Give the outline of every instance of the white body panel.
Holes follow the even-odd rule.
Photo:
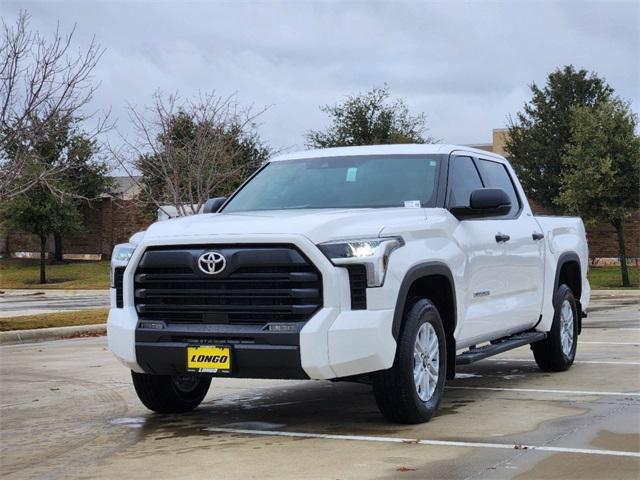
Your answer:
[[[112,308],[108,321],[109,347],[120,360],[132,370],[141,371],[135,352],[135,330],[138,320],[134,305],[133,276],[138,262],[147,247],[160,245],[237,244],[294,244],[322,272],[324,305],[304,326],[300,334],[300,352],[303,369],[310,378],[325,379],[347,376],[389,368],[394,360],[396,345],[392,332],[394,313],[405,275],[413,266],[433,262],[447,265],[454,283],[457,322],[454,335],[458,349],[535,327],[543,332],[550,329],[553,316],[552,299],[558,259],[566,252],[579,256],[582,278],[581,308],[587,309],[590,291],[586,277],[588,256],[584,228],[579,218],[534,217],[517,180],[516,187],[524,203],[519,216],[513,219],[470,220],[460,221],[443,208],[405,208],[294,210],[207,214],[169,220],[154,224],[146,231],[128,264],[123,277],[123,308]],[[345,269],[332,264],[316,245],[322,242],[379,236],[401,236],[406,244],[391,253],[385,281],[381,287],[367,288],[367,310],[351,310],[348,275]],[[506,164],[511,176],[516,176],[504,158],[483,151],[444,145],[411,145],[341,148],[286,155],[273,160],[349,155],[449,153],[460,150]],[[495,242],[496,233],[508,234],[512,239],[504,244]],[[531,234],[537,231],[545,234],[544,240],[534,241]]]
[[[545,270],[544,291],[542,311],[542,320],[537,328],[542,331],[548,331],[551,327],[553,312],[552,296],[558,259],[565,253],[574,252],[579,257],[582,276],[582,291],[580,299],[583,310],[587,310],[590,300],[591,288],[586,276],[588,269],[588,249],[584,225],[581,219],[577,217],[563,217],[537,216],[536,220],[545,236]]]

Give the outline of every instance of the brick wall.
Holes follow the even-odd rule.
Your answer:
[[[132,201],[123,201],[121,202],[114,202],[111,214],[112,216],[111,231],[113,236],[111,245],[126,242],[130,236],[139,231],[144,230],[152,223],[143,214],[136,202]]]
[[[144,229],[151,223],[144,218],[138,206],[134,200],[121,200],[109,198],[103,198],[82,209],[83,223],[82,230],[76,233],[63,236],[63,250],[65,254],[102,254],[108,258],[115,244],[126,242],[133,233]],[[0,244],[0,253],[5,254],[16,252],[39,252],[39,241],[36,236],[20,232],[6,232],[2,234],[3,240]],[[53,237],[47,241],[47,250],[53,253],[54,246]]]
[[[614,227],[607,224],[599,224],[592,227],[588,226],[587,231],[590,249],[590,256],[599,258],[618,257],[618,240]],[[627,256],[636,259],[640,258],[640,214],[636,213],[630,220],[625,223],[625,243]]]

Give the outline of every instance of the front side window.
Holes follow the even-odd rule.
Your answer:
[[[306,159],[271,162],[254,176],[225,206],[223,212],[236,212],[262,210],[337,208],[373,208],[410,206],[415,207],[435,207],[436,187],[438,167],[442,159],[442,155],[416,156],[361,156]]]
[[[501,163],[480,159],[478,162],[478,167],[482,176],[482,178],[487,188],[499,188],[505,191],[511,200],[511,209],[508,215],[514,215],[520,210],[520,204],[513,183],[505,166]]]
[[[470,207],[470,196],[472,191],[483,188],[481,179],[471,157],[459,156],[454,158],[449,170],[449,182],[448,205],[451,207]]]

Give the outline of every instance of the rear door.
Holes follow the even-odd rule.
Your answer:
[[[528,328],[538,321],[543,292],[544,254],[544,246],[539,237],[533,235],[539,231],[539,226],[529,211],[524,209],[524,202],[518,194],[512,173],[506,164],[486,158],[478,157],[476,163],[485,188],[499,188],[505,191],[511,199],[512,207],[510,213],[503,217],[485,220],[486,227],[492,232],[501,251],[496,273],[499,284],[496,291],[490,294],[502,297],[501,306],[506,309],[503,313],[503,324],[515,330]]]

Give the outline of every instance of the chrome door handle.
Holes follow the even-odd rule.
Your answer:
[[[496,242],[501,243],[502,243],[506,242],[510,240],[510,236],[501,233],[497,233],[495,236],[495,238]]]

